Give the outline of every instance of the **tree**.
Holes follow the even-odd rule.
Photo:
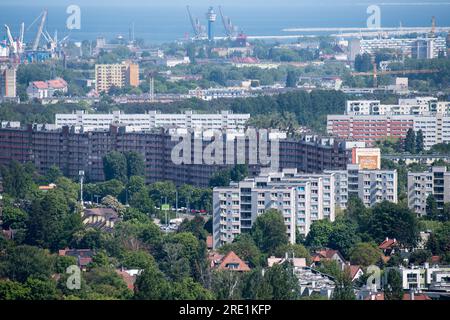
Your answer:
[[[422,265],[428,261],[429,261],[432,256],[432,253],[428,250],[419,249],[412,252],[409,258],[409,263],[417,265]]]
[[[222,187],[229,186],[231,179],[230,171],[228,169],[224,169],[217,172],[212,176],[209,182],[209,186],[213,188],[218,187]]]
[[[140,300],[170,300],[172,297],[170,284],[165,278],[164,274],[155,266],[143,270],[142,274],[137,277],[135,285],[135,293],[134,298]]]
[[[396,270],[391,268],[388,272],[387,277],[387,281],[384,288],[385,300],[402,300],[403,298],[403,288],[402,281],[400,273]]]
[[[277,257],[285,257],[286,253],[289,257],[301,258],[305,258],[308,265],[311,261],[311,257],[309,251],[301,244],[286,244],[276,248],[274,255]]]
[[[116,179],[120,181],[125,183],[127,180],[127,160],[124,154],[120,153],[121,152],[112,151],[105,156],[103,160],[104,171],[105,179],[108,180]]]
[[[426,210],[427,218],[431,220],[438,220],[440,213],[438,207],[437,202],[433,194],[431,194],[427,197],[426,202]]]
[[[29,211],[29,217],[27,226],[26,243],[39,246],[53,250],[57,250],[68,245],[71,241],[74,233],[82,228],[81,215],[68,211],[67,200],[61,192],[57,190],[52,190],[39,199],[34,200]]]
[[[352,264],[356,265],[360,265],[366,267],[376,264],[380,260],[381,256],[381,252],[377,245],[373,243],[358,243],[353,249],[350,253],[350,260]]]
[[[372,214],[368,228],[368,232],[374,240],[380,243],[386,238],[395,238],[404,246],[414,247],[417,243],[419,234],[418,221],[415,213],[410,210],[405,206],[385,201],[376,205],[372,210]]]
[[[271,284],[269,283],[268,278],[265,274],[264,270],[261,268],[255,268],[249,272],[246,276],[243,291],[243,298],[251,300],[273,300],[273,289]]]
[[[270,209],[258,217],[253,225],[251,232],[253,238],[256,244],[262,252],[266,253],[271,254],[280,246],[288,243],[288,238],[286,232],[286,228],[282,214],[279,211]]]
[[[359,72],[367,72],[372,70],[372,59],[370,54],[364,53],[366,54],[360,55],[358,54],[355,58],[355,70]]]
[[[357,225],[349,220],[344,220],[340,219],[334,223],[332,231],[329,237],[328,247],[335,249],[342,253],[345,258],[348,258],[351,249],[361,240],[357,232]]]
[[[174,283],[172,287],[172,299],[175,300],[214,300],[214,295],[210,291],[206,289],[200,284],[196,282],[191,278],[184,278],[179,282]]]
[[[141,250],[137,251],[128,251],[126,252],[124,257],[121,262],[122,266],[129,269],[145,269],[156,266],[156,262],[153,256],[148,253],[148,252]]]
[[[63,176],[63,174],[59,167],[58,167],[54,165],[47,170],[45,177],[45,181],[48,183],[56,183],[57,179]]]
[[[145,176],[145,163],[143,155],[141,153],[133,152],[129,152],[125,154],[127,165],[127,177],[129,178],[133,176]]]
[[[208,236],[207,232],[204,227],[205,225],[205,221],[201,216],[197,215],[192,219],[190,220],[186,219],[183,221],[179,227],[178,232],[182,233],[183,232],[189,232],[193,234],[197,239],[202,240],[206,240],[207,234]]]
[[[354,291],[351,277],[350,273],[348,269],[346,269],[339,274],[335,280],[336,284],[333,294],[332,300],[355,300],[355,295]]]
[[[293,88],[297,87],[297,81],[298,79],[295,71],[288,71],[286,82],[286,87],[289,88]]]
[[[422,130],[421,129],[417,132],[416,139],[416,146],[415,151],[418,153],[422,153],[424,150],[424,138]]]
[[[5,254],[0,257],[0,278],[5,277],[13,281],[24,282],[30,277],[44,280],[49,278],[53,271],[53,259],[47,251],[35,247],[27,246],[19,246],[7,249]]]
[[[2,183],[4,190],[4,192],[13,196],[20,198],[25,198],[28,193],[30,192],[33,187],[33,183],[34,167],[31,165],[22,165],[16,161],[11,161],[9,165],[0,167],[0,174],[2,177]]]
[[[333,231],[333,227],[332,223],[328,220],[324,219],[325,220],[320,220],[316,221],[312,224],[309,232],[306,238],[306,246],[316,249],[322,248],[328,245],[330,237]]]
[[[299,294],[299,285],[297,277],[294,274],[293,266],[290,262],[285,262],[281,264],[276,264],[267,271],[267,275],[268,281],[271,285],[273,289],[272,292],[274,300],[294,300],[298,298]]]
[[[42,301],[47,300],[57,300],[59,296],[56,288],[56,284],[54,280],[46,279],[46,280],[31,278],[30,276],[25,283],[25,287],[29,289],[29,292],[27,298],[30,300]]]
[[[415,154],[416,150],[416,135],[412,128],[408,129],[407,134],[405,140],[405,151],[411,153],[411,154]]]
[[[28,213],[25,211],[19,208],[8,206],[4,208],[2,215],[3,225],[3,229],[10,229],[10,228],[14,230],[21,229],[25,229],[28,218]]]
[[[0,280],[0,300],[25,300],[29,297],[30,289],[24,285],[19,282],[13,281],[7,279],[5,280]]]
[[[240,273],[230,270],[214,270],[212,273],[212,291],[216,294],[216,299],[221,300],[238,300],[242,298],[242,294],[243,284],[242,277],[243,277]]]
[[[235,238],[234,242],[230,244],[226,244],[219,248],[219,252],[225,255],[232,251],[238,255],[242,259],[248,263],[253,267],[261,266],[264,262],[263,260],[263,256],[260,250],[255,243],[252,237],[248,234],[241,234]]]

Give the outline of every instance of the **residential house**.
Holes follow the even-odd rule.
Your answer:
[[[93,257],[95,254],[92,250],[88,249],[71,249],[65,248],[67,249],[59,250],[58,256],[67,256],[76,258],[78,267],[84,271],[88,270],[87,269],[87,266],[93,261]]]
[[[85,209],[82,217],[84,225],[105,231],[110,231],[114,228],[116,221],[117,223],[120,219],[117,211],[111,208],[93,208],[89,209]]]
[[[216,268],[220,270],[227,270],[239,272],[245,272],[250,271],[250,267],[239,257],[231,250],[227,255],[224,256],[216,253],[210,254],[211,267]]]
[[[320,266],[321,262],[324,261],[336,261],[341,268],[342,269],[345,267],[346,263],[345,259],[342,255],[338,250],[324,249],[325,250],[320,250],[315,252],[312,256],[312,258],[313,266],[316,267]]]
[[[56,93],[64,94],[68,92],[68,84],[64,79],[60,78],[55,78],[57,79],[46,81],[35,81],[30,83],[27,89],[27,93],[30,99],[42,99],[49,98],[53,97]]]

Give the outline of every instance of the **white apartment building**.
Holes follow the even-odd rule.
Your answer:
[[[219,129],[242,129],[250,118],[250,114],[235,114],[229,111],[225,111],[215,114],[198,114],[191,111],[187,111],[183,114],[163,114],[156,111],[150,111],[144,114],[126,114],[119,111],[115,111],[110,114],[88,114],[83,111],[76,111],[75,113],[69,114],[55,114],[55,124],[58,126],[69,126],[82,127],[86,130],[93,130],[108,129],[111,124],[120,124],[138,128],[141,131],[147,131],[156,128],[186,128],[210,130]]]
[[[444,209],[444,204],[450,202],[450,172],[448,172],[446,167],[431,167],[429,171],[416,173],[414,172],[408,172],[408,207],[420,216],[426,216],[426,204],[428,196],[433,195],[437,203],[439,209]]]
[[[363,39],[359,41],[359,46],[354,46],[359,48],[359,54],[367,53],[372,54],[385,49],[395,50],[413,58],[430,59],[438,57],[441,52],[445,55],[446,53],[446,39],[443,37],[437,37],[433,38],[383,38]]]
[[[383,278],[384,282],[388,281],[387,280],[388,271],[391,269],[395,269],[400,273],[402,281],[402,285],[404,290],[418,289],[418,290],[429,289],[430,287],[437,286],[450,285],[450,266],[440,266],[434,265],[432,266],[428,263],[426,263],[422,266],[400,267],[393,267],[387,268]]]
[[[263,172],[260,176],[223,188],[215,188],[213,194],[213,238],[214,248],[233,242],[237,235],[250,231],[257,217],[272,208],[281,212],[284,218],[288,236],[291,243],[296,243],[296,231],[303,235],[308,235],[312,222],[324,219],[335,221],[334,174],[303,175],[298,173],[296,169],[287,169],[280,172]]]
[[[398,202],[398,193],[397,189],[398,183],[397,174],[397,170],[360,170],[358,164],[353,165],[348,165],[347,170],[336,171],[330,170],[324,171],[324,173],[334,174],[335,180],[335,196],[336,204],[342,209],[346,209],[350,197],[354,196],[358,197],[362,200],[366,207],[371,207],[384,201],[396,203]]]

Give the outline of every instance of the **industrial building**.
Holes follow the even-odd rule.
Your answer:
[[[95,72],[96,88],[97,92],[107,92],[113,87],[122,88],[128,86],[138,87],[140,82],[139,77],[139,66],[130,62],[124,62],[121,64],[99,64],[95,66]]]
[[[444,204],[450,202],[450,172],[448,172],[446,167],[431,167],[427,172],[408,172],[408,207],[420,216],[426,216],[427,198],[431,195],[433,195],[436,201],[438,209],[441,210],[444,208]]]

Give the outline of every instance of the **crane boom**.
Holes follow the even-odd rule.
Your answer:
[[[200,31],[198,27],[198,25],[195,21],[190,10],[190,8],[191,7],[187,6],[187,9],[191,24],[194,31],[195,36],[199,36],[200,35]]]
[[[45,11],[43,12],[41,22],[39,26],[38,31],[35,38],[33,45],[32,50],[35,51],[38,49],[40,40],[43,32],[48,12],[47,10],[43,10]]]
[[[8,39],[10,46],[14,46],[14,40],[11,33],[9,26],[5,25],[5,28]]]
[[[223,13],[221,6],[219,6],[219,11],[224,28],[228,37],[231,37],[232,35],[232,33],[229,27],[229,24],[227,24],[226,19],[226,18]]]

